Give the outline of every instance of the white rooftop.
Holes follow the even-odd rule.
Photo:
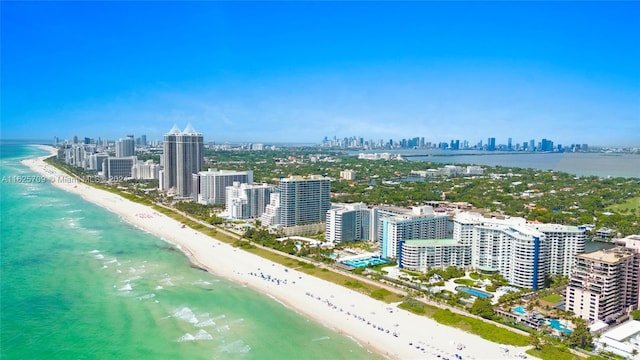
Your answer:
[[[610,338],[621,342],[628,338],[640,333],[640,321],[634,320],[630,320],[615,328],[602,334],[602,336]]]

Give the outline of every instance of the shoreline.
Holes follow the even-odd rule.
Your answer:
[[[117,195],[79,182],[52,182],[53,185],[65,191],[79,195],[85,200],[119,215],[122,220],[174,246],[188,258],[192,265],[236,283],[249,287],[278,302],[286,308],[353,340],[359,345],[385,357],[393,359],[411,359],[440,356],[454,359],[458,353],[465,359],[492,359],[519,354],[530,347],[504,346],[452,327],[444,326],[429,318],[398,309],[395,304],[388,304],[349,289],[297,271],[234,247],[189,228],[183,228],[181,223],[139,203],[132,202]],[[37,146],[51,153],[50,155],[22,160],[22,163],[38,174],[51,178],[69,176],[42,160],[55,154],[53,147]],[[505,348],[510,350],[505,354]]]

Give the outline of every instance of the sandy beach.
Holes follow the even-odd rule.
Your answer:
[[[53,185],[72,193],[78,194],[88,201],[118,214],[124,221],[155,235],[179,248],[196,264],[215,274],[256,289],[309,318],[337,331],[352,337],[366,347],[391,359],[496,359],[515,358],[525,351],[526,347],[505,346],[491,342],[461,330],[441,325],[433,320],[398,309],[395,305],[382,302],[340,286],[285,267],[228,245],[182,225],[178,222],[143,205],[129,201],[117,195],[74,181],[62,181],[70,178],[58,169],[45,163],[42,158],[23,160],[23,164],[39,174],[47,177]],[[55,148],[43,146],[42,148],[55,154]]]

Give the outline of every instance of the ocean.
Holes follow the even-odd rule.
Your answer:
[[[0,358],[5,359],[342,359],[376,359],[381,357],[362,347],[353,340],[302,316],[271,298],[243,286],[192,267],[185,256],[165,242],[122,221],[118,216],[48,184],[11,183],[12,176],[35,175],[19,160],[46,154],[35,147],[3,144],[0,148],[0,177],[5,179],[0,188],[1,294],[0,314],[1,334]]]

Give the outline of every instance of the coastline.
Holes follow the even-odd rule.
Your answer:
[[[185,254],[193,264],[210,272],[251,288],[277,301],[286,307],[341,334],[351,337],[364,347],[391,359],[410,359],[441,356],[453,359],[457,353],[465,359],[492,359],[505,357],[504,347],[509,349],[509,354],[514,355],[522,352],[529,347],[505,346],[485,340],[476,335],[442,325],[431,319],[399,309],[393,304],[387,304],[341,286],[304,274],[231,246],[187,227],[183,228],[180,223],[144,205],[132,202],[115,194],[76,182],[54,182],[53,185],[65,191],[79,195],[86,200],[119,215],[123,220],[175,246]],[[68,176],[56,168],[43,162],[48,156],[23,160],[22,163],[33,171],[49,178]],[[38,146],[54,155],[52,147]]]

